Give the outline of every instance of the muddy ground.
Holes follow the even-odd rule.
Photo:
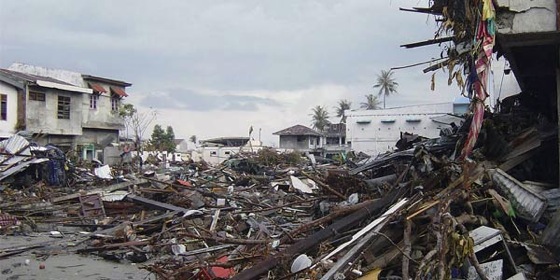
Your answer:
[[[109,261],[89,255],[83,256],[72,252],[73,245],[79,242],[79,238],[67,236],[62,238],[53,238],[46,233],[33,236],[0,236],[0,251],[18,246],[26,246],[38,244],[45,244],[47,246],[30,250],[14,256],[0,259],[0,279],[15,280],[50,279],[54,280],[75,279],[90,279],[94,280],[117,279],[139,279],[154,280],[155,276],[146,271],[139,268],[137,264],[131,263],[122,263]],[[41,268],[43,263],[44,268]]]

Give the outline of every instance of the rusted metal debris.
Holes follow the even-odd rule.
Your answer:
[[[557,174],[549,173],[555,168],[540,168],[543,162],[549,163],[546,148],[555,143],[549,132],[521,126],[514,118],[495,117],[484,124],[481,133],[484,137],[477,144],[471,157],[464,161],[457,161],[466,130],[461,128],[440,138],[411,143],[412,148],[368,159],[350,159],[343,163],[312,164],[308,157],[299,154],[279,156],[274,152],[238,154],[219,166],[191,163],[169,167],[147,166],[139,173],[113,166],[110,180],[99,178],[91,173],[92,167],[75,166],[67,172],[67,180],[55,187],[49,177],[34,177],[27,173],[42,163],[25,164],[36,159],[53,160],[33,151],[24,157],[25,142],[13,141],[15,153],[6,155],[5,160],[13,163],[2,170],[21,168],[1,179],[0,232],[5,235],[55,231],[58,238],[47,246],[40,245],[42,252],[53,250],[69,238],[77,238],[66,252],[99,256],[109,260],[135,262],[161,279],[393,279],[409,278],[420,279],[450,278],[465,279],[550,279],[560,271],[557,258],[560,227],[557,203],[558,198]],[[0,249],[0,257],[10,257],[38,246]],[[500,151],[496,150],[493,140],[487,137],[500,139]]]

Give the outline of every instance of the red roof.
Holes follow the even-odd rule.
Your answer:
[[[111,91],[116,94],[122,97],[126,97],[129,95],[124,91],[125,90],[117,87],[111,87]]]
[[[105,88],[103,88],[100,84],[94,83],[88,83],[91,89],[92,89],[96,92],[101,93],[107,93],[107,89],[106,91]]]

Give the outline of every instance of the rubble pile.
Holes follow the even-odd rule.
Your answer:
[[[457,159],[467,134],[468,121],[456,131],[438,138],[416,142],[412,147],[374,158],[350,158],[345,162],[325,162],[296,153],[280,154],[273,150],[238,154],[216,167],[193,163],[166,168],[153,165],[138,173],[125,173],[117,167],[100,166],[88,168],[70,166],[63,153],[53,147],[36,147],[17,135],[3,142],[0,207],[0,229],[3,235],[32,235],[38,232],[48,232],[53,238],[53,242],[0,249],[0,257],[4,258],[31,250],[42,255],[64,252],[98,256],[109,260],[137,263],[162,279],[560,279],[557,255],[559,223],[558,156],[550,155],[552,145],[557,145],[557,130],[550,129],[539,120],[519,122],[515,116],[487,115],[471,157],[461,161]]]

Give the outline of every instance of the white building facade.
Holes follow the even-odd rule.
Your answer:
[[[8,81],[2,81],[0,78],[0,138],[6,138],[12,136],[16,131],[16,127],[18,123],[18,114],[17,110],[18,98],[18,91],[22,91],[24,89]]]
[[[375,155],[389,151],[394,151],[396,142],[400,139],[401,132],[407,132],[430,138],[435,138],[439,137],[441,128],[450,128],[452,122],[459,126],[462,118],[455,116],[464,114],[469,103],[462,102],[455,102],[408,106],[374,110],[349,110],[345,112],[347,117],[346,126],[346,140],[353,150],[357,152],[363,152],[369,155]]]

